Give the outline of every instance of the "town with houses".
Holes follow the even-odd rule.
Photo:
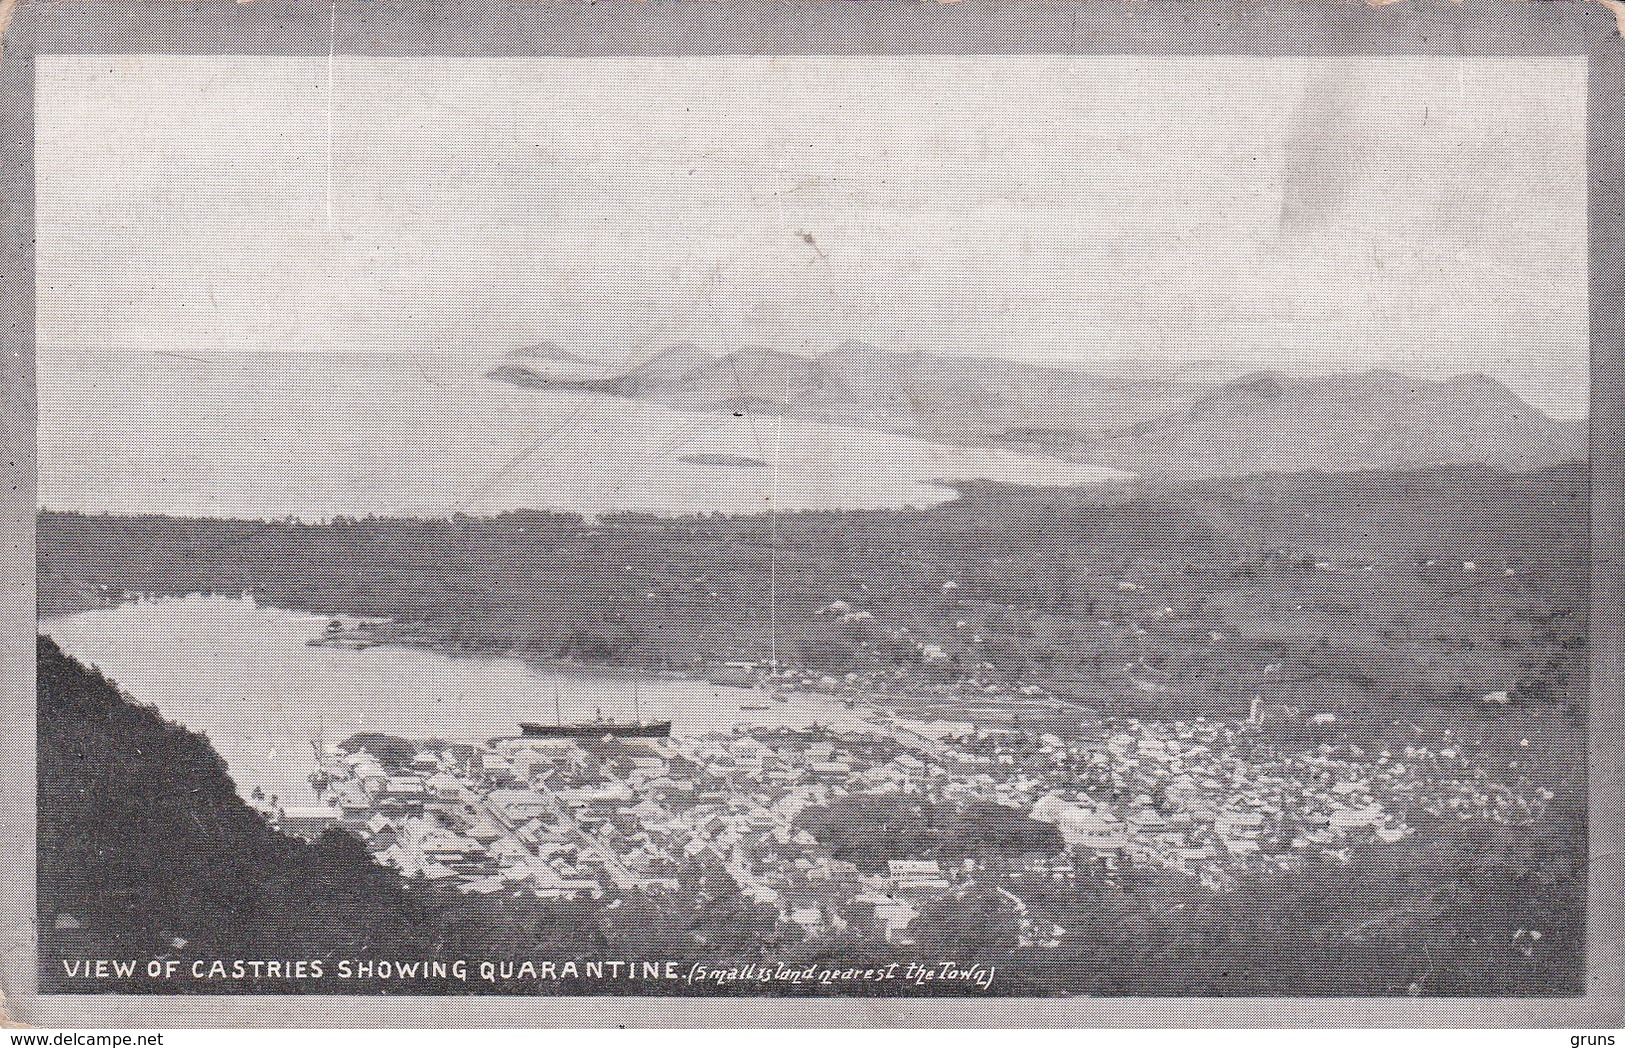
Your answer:
[[[1057,946],[1067,929],[1050,921],[1029,919],[1025,896],[1036,883],[1094,878],[1109,884],[1129,869],[1155,868],[1222,892],[1250,871],[1291,870],[1311,861],[1349,864],[1446,820],[1527,824],[1539,819],[1552,795],[1509,770],[1504,783],[1472,760],[1448,730],[1441,738],[1373,752],[1345,740],[1286,747],[1260,731],[1252,720],[1098,718],[1065,739],[1051,732],[878,716],[864,729],[739,724],[726,731],[647,738],[591,736],[495,738],[479,745],[358,736],[340,745],[316,743],[318,805],[261,804],[285,832],[313,836],[337,826],[360,837],[377,860],[412,878],[446,883],[465,893],[600,901],[606,905],[627,892],[676,892],[723,874],[747,897],[811,937],[847,933],[908,945],[916,918],[934,902],[978,890],[996,892],[1021,920],[1023,946]],[[818,834],[817,812],[837,804],[888,803],[989,809],[1036,830],[1013,845],[967,843],[952,855],[853,856]]]

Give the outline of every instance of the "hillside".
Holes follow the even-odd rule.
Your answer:
[[[1432,382],[1382,370],[1305,377],[1265,371],[1224,383],[1148,368],[1087,371],[984,358],[892,353],[852,342],[834,351],[811,357],[764,348],[747,348],[719,355],[691,346],[673,347],[625,373],[606,374],[554,347],[539,357],[511,355],[487,377],[524,388],[565,388],[654,401],[684,411],[770,414],[979,446],[1002,446],[1154,476],[1195,477],[1307,471],[1345,472],[1461,463],[1525,470],[1585,458],[1584,421],[1551,419],[1492,379],[1477,374]]]
[[[1266,665],[1283,662],[1327,708],[1386,710],[1391,702],[1450,706],[1505,687],[1553,693],[1559,705],[1584,706],[1583,690],[1570,694],[1572,643],[1583,643],[1588,524],[1587,471],[1575,466],[1519,474],[1483,466],[1334,476],[1315,474],[1166,487],[1048,490],[969,485],[960,500],[933,509],[720,518],[612,518],[595,525],[559,515],[515,514],[490,519],[341,521],[321,526],[43,514],[38,531],[43,611],[66,610],[87,593],[254,592],[265,604],[393,620],[384,634],[453,651],[502,653],[678,670],[760,656],[776,636],[779,658],[819,674],[857,673],[876,685],[1016,687],[1035,681],[1082,704],[1116,704],[1137,696],[1129,663],[1144,658],[1176,676],[1183,702],[1201,711],[1244,710]],[[848,623],[818,612],[839,600],[873,617]],[[935,643],[951,656],[947,664],[921,661],[922,644]]]
[[[374,864],[354,837],[332,832],[314,844],[283,837],[237,797],[223,762],[207,740],[124,698],[113,682],[62,653],[49,637],[38,638],[38,884],[42,991],[110,990],[65,978],[59,957],[320,957],[338,950],[356,956],[399,951],[433,955],[434,908],[408,891],[395,874]],[[297,984],[252,980],[215,989],[301,989]],[[138,977],[123,989],[173,990]]]
[[[1080,435],[1062,439],[1067,457],[1078,457],[1147,474],[1181,476],[1218,476],[1318,470],[1332,472],[1476,463],[1514,470],[1529,470],[1586,457],[1584,421],[1554,420],[1517,397],[1499,382],[1478,374],[1431,382],[1377,369],[1362,373],[1298,379],[1272,371],[1248,376],[1197,400],[1189,408],[1096,436]]]

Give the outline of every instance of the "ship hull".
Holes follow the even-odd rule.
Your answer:
[[[664,738],[670,736],[672,724],[669,720],[637,723],[601,722],[573,724],[542,724],[521,722],[520,726],[523,737],[536,738],[600,738],[606,736],[629,738]]]

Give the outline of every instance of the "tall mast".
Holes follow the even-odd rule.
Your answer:
[[[776,639],[778,515],[777,500],[780,462],[782,446],[784,412],[782,407],[778,415],[775,434],[772,481],[769,499],[770,535],[769,594],[770,644],[770,668],[773,679],[777,679],[779,667]],[[785,402],[787,405],[790,395],[789,381],[787,377],[785,389]]]
[[[556,669],[553,676],[553,696],[555,708],[555,719],[556,725],[562,726],[562,718],[559,683]]]
[[[641,715],[638,678],[635,673],[632,680],[632,695],[634,710],[634,722],[640,725],[643,723]]]

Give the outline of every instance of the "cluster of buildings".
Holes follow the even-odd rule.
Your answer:
[[[1026,945],[1055,945],[1066,930],[1028,908],[1034,882],[1113,881],[1133,869],[1154,868],[1222,891],[1249,871],[1294,869],[1309,861],[1355,863],[1444,819],[1521,823],[1539,819],[1551,793],[1494,781],[1449,741],[1370,752],[1348,742],[1293,749],[1275,745],[1248,724],[1205,720],[1162,722],[1113,717],[1089,723],[1073,739],[1021,730],[910,722],[877,712],[866,730],[795,729],[748,724],[692,738],[500,738],[484,744],[398,744],[382,755],[365,748],[323,747],[318,755],[319,807],[281,809],[281,828],[310,835],[336,824],[358,835],[378,859],[406,875],[449,884],[464,892],[607,901],[627,892],[700,892],[720,878],[810,936],[853,933],[907,943],[923,911],[974,891],[1004,899]],[[921,854],[896,854],[880,839],[863,855],[819,837],[818,810],[841,804],[891,804],[940,811],[993,805],[1040,832],[1022,835],[1022,845],[965,839]]]

